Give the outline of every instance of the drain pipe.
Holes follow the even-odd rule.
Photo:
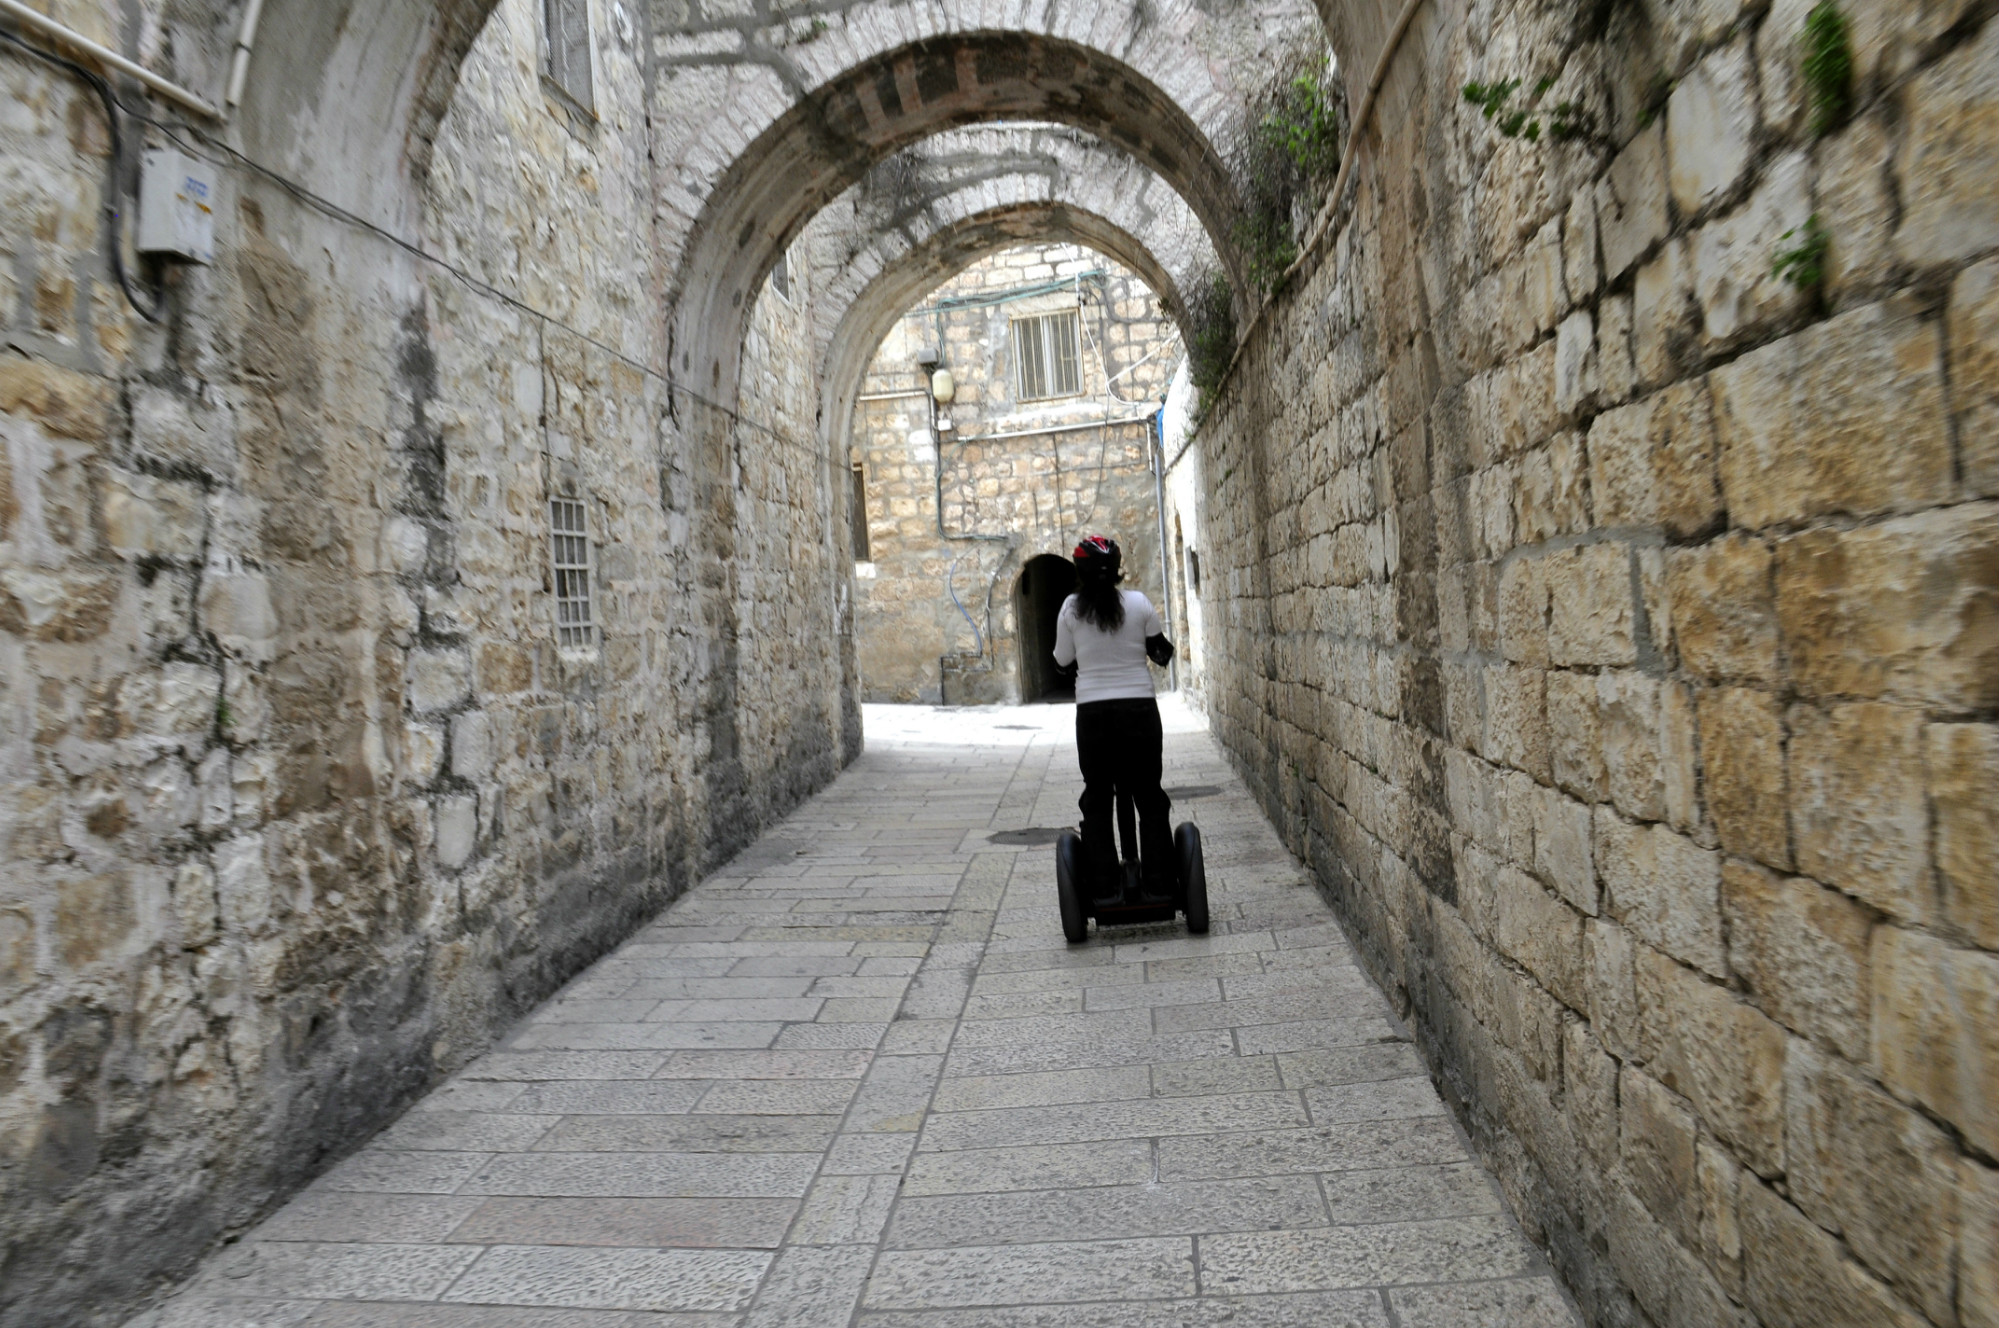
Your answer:
[[[1158,411],[1149,417],[1153,427],[1155,450],[1154,460],[1156,513],[1158,526],[1159,558],[1162,577],[1161,590],[1165,607],[1164,624],[1170,631],[1173,624],[1171,574],[1167,540],[1167,528],[1164,515],[1163,480],[1164,467],[1163,430],[1164,402]],[[1177,692],[1179,688],[1177,673],[1178,649],[1168,665],[1169,689]]]
[[[24,28],[75,50],[109,68],[134,79],[161,96],[212,121],[224,118],[216,108],[195,94],[158,76],[140,65],[34,10],[18,0],[0,0],[0,14],[12,18]]]
[[[235,46],[224,106],[224,115],[231,115],[239,104],[244,90],[251,56],[265,0],[248,0]]]

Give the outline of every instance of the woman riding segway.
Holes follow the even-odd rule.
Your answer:
[[[1153,604],[1138,590],[1121,590],[1121,553],[1116,543],[1105,536],[1088,536],[1073,550],[1078,586],[1059,611],[1053,657],[1062,667],[1076,666],[1076,741],[1085,788],[1079,802],[1082,818],[1080,844],[1058,844],[1058,883],[1061,888],[1065,931],[1071,941],[1082,940],[1086,915],[1134,921],[1186,912],[1191,930],[1206,931],[1207,907],[1196,829],[1188,824],[1176,835],[1169,823],[1170,801],[1161,787],[1163,731],[1147,660],[1164,667],[1175,652]],[[1135,882],[1127,879],[1112,835],[1115,814],[1125,835],[1125,860],[1137,866]],[[1133,851],[1129,807],[1137,812],[1138,843]]]

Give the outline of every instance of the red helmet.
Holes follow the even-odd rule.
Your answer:
[[[1073,558],[1079,565],[1091,560],[1104,559],[1114,563],[1121,559],[1121,551],[1115,541],[1100,535],[1092,535],[1084,538],[1074,549]]]

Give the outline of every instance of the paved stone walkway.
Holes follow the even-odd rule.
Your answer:
[[[149,1328],[808,1328],[853,1324],[871,1328],[1447,1328],[1569,1328],[1573,1316],[1446,1114],[1389,1008],[1200,725],[1169,700],[1168,787],[1205,836],[1215,933],[1194,939],[1179,924],[1117,929],[1071,949],[1060,937],[1049,845],[994,842],[995,832],[1072,824],[1078,787],[1067,707],[964,711],[870,707],[867,755],[828,789],[532,1015],[512,1035],[215,1261],[181,1298],[135,1322]]]

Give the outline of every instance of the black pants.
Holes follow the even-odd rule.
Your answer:
[[[1151,697],[1087,702],[1076,706],[1077,749],[1085,788],[1080,800],[1083,847],[1092,874],[1108,893],[1118,862],[1113,829],[1116,796],[1122,791],[1133,798],[1139,821],[1140,855],[1148,888],[1163,890],[1173,881],[1170,801],[1161,788],[1163,733],[1158,707]]]

